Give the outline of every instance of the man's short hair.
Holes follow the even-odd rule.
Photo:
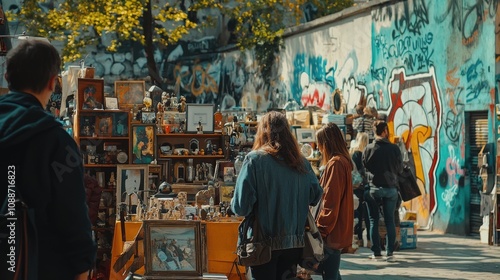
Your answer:
[[[59,74],[61,63],[61,58],[55,47],[48,42],[44,40],[34,38],[30,38],[21,41],[18,46],[12,49],[7,53],[6,60],[6,78],[10,90],[18,91],[31,90],[37,93],[43,91],[50,79]]]
[[[381,136],[381,134],[385,131],[388,126],[388,125],[385,121],[381,120],[376,120],[373,124],[374,132],[377,136]]]

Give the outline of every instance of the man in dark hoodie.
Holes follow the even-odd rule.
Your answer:
[[[371,173],[373,177],[368,189],[365,189],[365,199],[367,203],[370,222],[370,235],[372,243],[371,249],[374,254],[369,257],[372,259],[382,259],[379,230],[378,226],[379,222],[380,205],[382,205],[385,225],[387,232],[386,260],[391,262],[395,260],[393,255],[396,237],[395,218],[395,211],[398,200],[398,176],[401,172],[403,167],[401,153],[399,147],[389,141],[390,132],[386,121],[378,120],[374,122],[373,128],[375,133],[375,141],[367,146],[363,152],[362,158],[363,164],[367,171]]]
[[[61,61],[57,50],[46,41],[35,39],[26,39],[8,53],[6,59],[6,78],[10,92],[0,98],[0,198],[3,203],[8,192],[9,197],[22,198],[33,215],[37,233],[28,239],[29,249],[28,256],[38,255],[37,262],[6,270],[4,260],[6,253],[2,250],[0,279],[11,279],[14,274],[6,274],[15,270],[28,275],[26,279],[87,279],[88,273],[95,261],[96,246],[93,240],[86,202],[83,175],[83,167],[78,147],[75,142],[56,119],[44,110],[54,88],[60,68]],[[20,256],[10,258],[17,267]],[[32,248],[34,243],[39,248]]]

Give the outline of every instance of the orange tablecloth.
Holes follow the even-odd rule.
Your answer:
[[[219,273],[227,275],[229,279],[238,279],[235,267],[231,270],[236,257],[235,251],[238,237],[238,229],[239,221],[229,221],[225,222],[206,222],[207,253],[208,263],[208,273]],[[117,273],[113,269],[113,265],[123,250],[123,245],[121,231],[121,223],[117,220],[115,227],[112,248],[110,279],[115,280],[122,280],[127,276],[123,274],[126,268]],[[126,241],[131,241],[135,238],[143,222],[125,222]],[[144,266],[135,272],[139,274],[144,274]],[[132,264],[133,256],[126,266],[127,268]],[[244,274],[244,267],[239,266],[239,270]]]

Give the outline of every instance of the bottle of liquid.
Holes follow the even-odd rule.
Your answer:
[[[214,130],[217,131],[222,131],[223,125],[223,115],[221,112],[220,105],[218,105],[217,110],[214,114]]]
[[[194,172],[193,159],[191,158],[188,159],[187,176],[186,181],[189,182],[193,182],[194,178]]]

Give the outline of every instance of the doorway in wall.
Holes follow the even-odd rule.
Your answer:
[[[466,124],[466,127],[468,131],[468,138],[469,148],[467,152],[466,158],[471,159],[467,162],[468,166],[471,191],[470,195],[469,232],[472,234],[479,234],[479,229],[483,222],[483,219],[480,215],[480,206],[481,202],[480,191],[482,190],[482,186],[478,179],[479,172],[478,161],[478,156],[483,146],[488,143],[489,128],[488,125],[488,111],[478,111],[474,112],[466,112],[465,118],[468,129]]]

